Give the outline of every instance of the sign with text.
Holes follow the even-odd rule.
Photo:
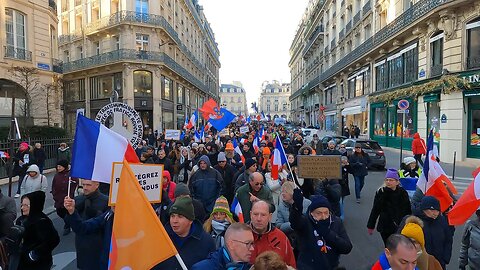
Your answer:
[[[302,178],[322,179],[326,178],[331,179],[341,179],[342,177],[341,156],[337,155],[327,156],[318,155],[312,156],[306,156],[300,155],[297,156],[298,162],[298,176]]]
[[[141,187],[144,191],[146,195],[148,200],[152,203],[157,203],[161,202],[162,188],[162,183],[163,165],[141,164],[130,164],[130,166],[139,183]],[[116,202],[118,191],[118,186],[120,179],[121,172],[123,167],[123,162],[114,162],[112,170],[112,176],[110,184],[110,188],[109,205],[114,206]]]
[[[229,135],[229,130],[226,128],[222,129],[218,134],[220,137],[224,137],[228,135]]]
[[[179,130],[166,129],[165,132],[165,140],[171,140],[169,139],[178,140],[180,139],[181,131]]]
[[[247,126],[241,126],[239,129],[240,133],[245,134],[249,132],[249,127]]]

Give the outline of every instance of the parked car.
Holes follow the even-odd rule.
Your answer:
[[[386,166],[386,159],[385,154],[383,150],[377,141],[371,140],[363,140],[347,139],[341,142],[341,143],[345,145],[347,151],[347,155],[351,155],[353,153],[355,144],[359,142],[362,146],[362,150],[370,156],[371,162],[370,168],[376,167],[383,170]]]
[[[322,138],[322,140],[323,148],[326,149],[329,141],[334,140],[336,144],[338,150],[338,145],[342,142],[348,138],[344,136],[332,135],[327,135]]]
[[[316,134],[318,135],[318,131],[317,129],[309,128],[302,128],[301,130],[303,134],[303,138],[305,142],[309,144],[313,139],[313,135]]]

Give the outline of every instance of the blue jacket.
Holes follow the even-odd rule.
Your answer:
[[[103,232],[103,239],[102,244],[99,265],[94,269],[103,270],[108,270],[109,255],[110,245],[113,226],[113,211],[109,210],[99,216],[83,221],[76,210],[72,215],[67,214],[65,217],[65,220],[71,227],[76,234],[85,235],[94,234]]]
[[[341,220],[332,213],[330,215],[330,219],[329,232],[324,238],[326,246],[330,247],[327,253],[322,253],[318,245],[318,241],[314,234],[314,227],[311,218],[307,217],[311,214],[309,210],[304,216],[302,213],[302,208],[299,208],[294,205],[290,209],[290,214],[289,219],[292,229],[297,233],[298,241],[299,255],[297,261],[297,268],[304,270],[312,270],[316,269],[329,270],[333,270],[338,266],[340,254],[348,254],[353,247]]]
[[[215,244],[213,239],[204,231],[200,222],[195,220],[192,224],[188,237],[180,238],[172,229],[170,224],[165,225],[165,229],[188,269],[191,269],[192,265],[208,257],[211,252],[215,251]],[[181,270],[182,268],[175,257],[171,257],[165,261],[155,266],[152,270]]]
[[[206,162],[208,166],[206,170],[198,169],[192,176],[189,181],[189,188],[192,195],[194,199],[200,200],[203,204],[207,213],[211,213],[213,209],[216,200],[219,196],[223,194],[223,180],[221,174],[216,170],[210,167],[210,162],[207,156],[203,155],[198,162],[202,161]]]
[[[248,263],[236,263],[232,262],[229,252],[226,248],[223,247],[210,254],[208,258],[197,263],[190,269],[193,270],[227,270],[225,269],[232,270],[245,270],[250,269],[251,265]]]

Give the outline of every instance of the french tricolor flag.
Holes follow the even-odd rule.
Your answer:
[[[238,218],[240,223],[244,223],[244,221],[243,212],[240,204],[236,196],[235,195],[233,202],[232,201],[231,212],[234,213]]]
[[[279,173],[282,169],[283,165],[287,163],[287,159],[281,142],[280,141],[279,137],[277,137],[275,141],[275,147],[273,155],[271,159],[272,159],[272,169],[271,176],[274,180],[279,178]]]
[[[106,183],[110,183],[112,172],[112,162],[122,162],[125,158],[128,162],[135,163],[139,163],[139,160],[133,148],[125,137],[111,130],[97,122],[87,118],[79,113],[77,119],[72,156],[71,177],[93,180]]]
[[[460,225],[466,222],[476,211],[480,206],[480,168],[478,168],[471,174],[474,176],[474,180],[473,180],[454,206],[449,212],[448,216],[449,224],[452,225]]]
[[[242,152],[239,146],[236,138],[234,138],[233,137],[232,142],[234,149],[234,151],[238,154],[239,154],[240,157],[243,164],[245,164],[245,157],[244,157]]]
[[[258,154],[260,144],[259,141],[259,136],[257,131],[255,134],[255,137],[253,141],[253,147],[256,155],[257,154]]]
[[[187,129],[188,123],[189,125],[188,114],[185,118],[185,120],[184,124],[183,129]]]
[[[190,119],[190,120],[186,126],[187,129],[190,129],[195,127],[196,126],[196,122],[198,118],[198,111],[196,110],[192,115]]]

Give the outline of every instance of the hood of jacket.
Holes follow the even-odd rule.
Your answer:
[[[26,196],[30,201],[30,209],[29,216],[37,215],[43,212],[46,197],[45,192],[41,191],[36,191],[23,195],[21,199],[22,201]]]
[[[207,164],[208,167],[207,168],[211,166],[210,159],[209,160],[208,156],[204,155],[202,155],[199,160],[198,163],[198,165],[201,165],[199,164],[202,160],[203,161]]]
[[[30,166],[29,167],[26,172],[28,173],[29,172],[36,172],[38,177],[40,175],[40,171],[38,166],[34,164]]]
[[[303,152],[306,148],[307,149],[309,150],[309,154],[307,155],[311,155],[313,152],[313,151],[312,147],[308,145],[305,145],[301,147],[298,152],[299,155],[304,155]]]
[[[413,138],[416,139],[420,139],[420,135],[418,132],[414,134]]]
[[[69,150],[69,147],[65,147],[64,149],[60,148],[58,148],[58,150],[63,152]]]

